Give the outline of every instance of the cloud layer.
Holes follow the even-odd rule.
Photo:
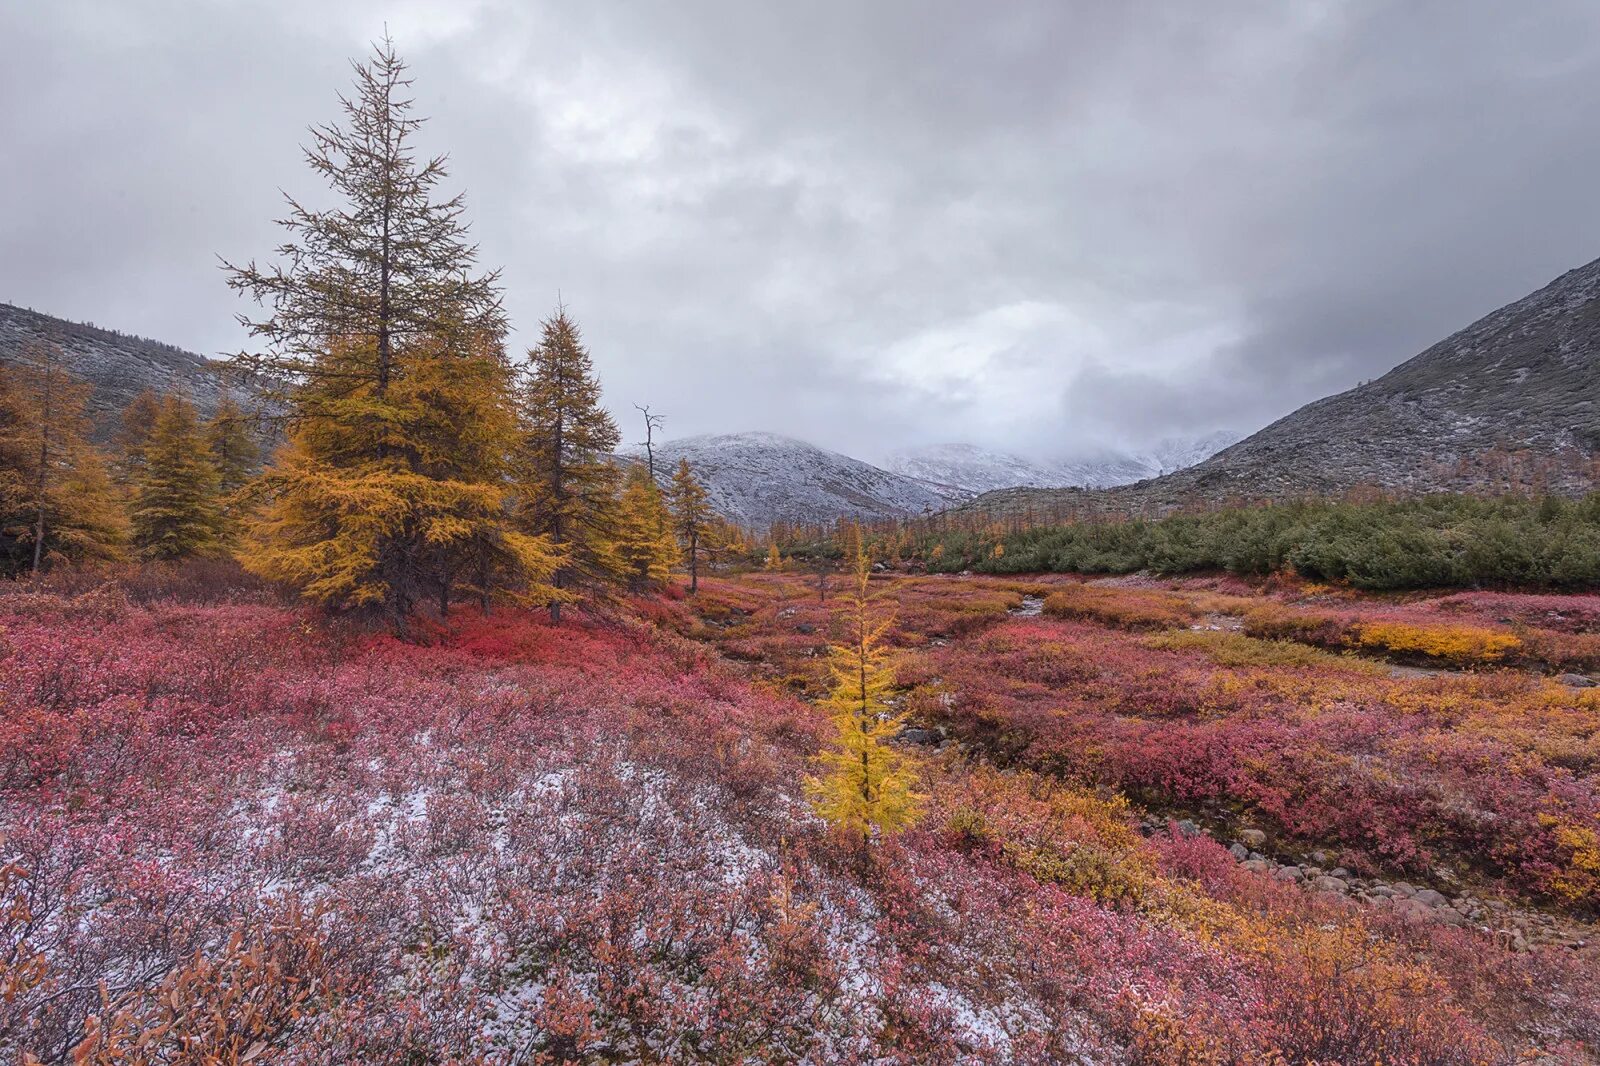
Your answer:
[[[1494,0],[1072,4],[829,0],[807,5],[692,0],[668,5],[376,2],[181,3],[176,0],[57,0],[0,7],[0,140],[11,164],[0,169],[0,299],[217,353],[245,344],[215,259],[267,255],[284,191],[315,193],[297,150],[307,124],[332,118],[353,57],[387,24],[412,66],[429,147],[450,152],[487,263],[502,266],[520,344],[560,296],[580,315],[618,416],[645,402],[666,413],[671,435],[758,428],[789,433],[870,458],[912,444],[961,439],[1046,456],[1229,427],[1251,430],[1308,400],[1377,375],[1483,313],[1600,254],[1600,218],[1592,192],[1600,151],[1587,106],[1600,92],[1600,9],[1584,0],[1510,6]]]

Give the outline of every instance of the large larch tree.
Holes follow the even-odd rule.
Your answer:
[[[412,116],[405,67],[386,40],[367,62],[355,64],[356,94],[342,101],[345,124],[314,127],[306,161],[332,187],[339,205],[314,211],[291,199],[280,264],[230,268],[230,285],[271,309],[266,318],[244,321],[267,349],[234,361],[287,410],[288,442],[260,483],[266,503],[243,560],[249,569],[296,585],[307,597],[331,606],[365,608],[401,621],[425,601],[447,610],[453,595],[464,590],[482,599],[554,595],[545,581],[555,563],[548,543],[511,525],[506,461],[517,449],[498,275],[476,271],[476,248],[468,242],[461,196],[435,196],[446,170],[443,156],[419,161],[410,143],[423,120]]]

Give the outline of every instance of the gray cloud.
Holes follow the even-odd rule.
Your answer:
[[[1600,88],[1600,11],[1584,0],[1513,6],[1490,1],[1169,4],[827,2],[802,6],[701,0],[664,5],[385,2],[180,3],[176,0],[59,0],[0,7],[0,137],[11,165],[0,169],[0,298],[218,353],[244,344],[214,256],[264,256],[276,241],[277,191],[315,192],[296,150],[306,124],[331,118],[352,57],[387,23],[412,64],[429,146],[449,151],[488,264],[504,265],[510,309],[525,344],[560,292],[582,319],[617,414],[645,401],[667,413],[672,434],[762,427],[874,457],[909,443],[959,439],[1047,454],[1225,427],[1252,429],[1312,398],[1377,375],[1457,327],[1595,255],[1600,229],[1590,187],[1600,156],[1585,105]]]

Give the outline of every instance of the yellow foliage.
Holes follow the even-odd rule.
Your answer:
[[[547,538],[514,528],[508,508],[507,458],[516,439],[507,368],[492,338],[424,337],[398,351],[392,376],[383,390],[369,383],[299,397],[301,420],[262,481],[269,500],[252,527],[241,561],[250,571],[294,585],[306,598],[329,606],[381,608],[402,619],[426,596],[446,608],[453,593],[531,603],[551,602],[562,596],[548,584],[562,557]],[[349,363],[353,381],[372,358],[360,345],[339,342],[325,354],[324,371]]]
[[[892,711],[886,699],[895,681],[883,638],[893,619],[873,620],[868,592],[869,568],[865,554],[857,549],[853,591],[847,599],[845,619],[849,635],[829,649],[831,692],[823,703],[837,732],[830,747],[816,757],[824,772],[805,783],[817,813],[831,823],[868,841],[873,831],[892,833],[912,825],[919,817],[922,798],[914,789],[915,768],[911,760],[888,743],[904,723],[905,714]]]
[[[1568,855],[1568,867],[1552,879],[1552,887],[1557,894],[1573,902],[1580,902],[1600,898],[1600,835],[1595,829],[1549,814],[1541,814],[1538,819],[1542,825],[1551,828],[1557,843]]]
[[[680,554],[670,515],[660,491],[643,466],[632,469],[620,501],[615,549],[631,588],[635,590],[663,584],[668,580]]]
[[[1144,639],[1146,646],[1168,650],[1199,650],[1219,665],[1244,668],[1313,667],[1332,667],[1375,676],[1386,672],[1384,667],[1367,660],[1333,654],[1305,645],[1286,640],[1261,640],[1237,632],[1214,630],[1179,630],[1156,634]]]
[[[1414,655],[1465,665],[1496,664],[1520,649],[1521,641],[1512,634],[1465,626],[1433,626],[1387,621],[1362,622],[1354,627],[1354,643],[1364,649],[1377,649],[1391,654]]]
[[[193,406],[181,397],[169,396],[160,401],[147,439],[141,449],[142,462],[134,473],[131,523],[134,542],[142,558],[173,559],[222,553],[226,530],[220,501],[221,478]]]
[[[83,412],[91,389],[64,369],[59,348],[48,342],[24,343],[18,361],[0,366],[0,576],[12,575],[28,568],[47,568],[56,561],[100,561],[120,558],[127,525],[101,454],[87,442],[91,425]]]

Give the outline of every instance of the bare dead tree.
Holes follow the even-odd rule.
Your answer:
[[[653,443],[653,433],[660,429],[664,423],[664,416],[652,413],[649,405],[642,405],[634,404],[635,408],[642,414],[646,430],[646,437],[641,443],[646,449],[648,470],[653,483],[656,477],[656,469],[654,464]]]

